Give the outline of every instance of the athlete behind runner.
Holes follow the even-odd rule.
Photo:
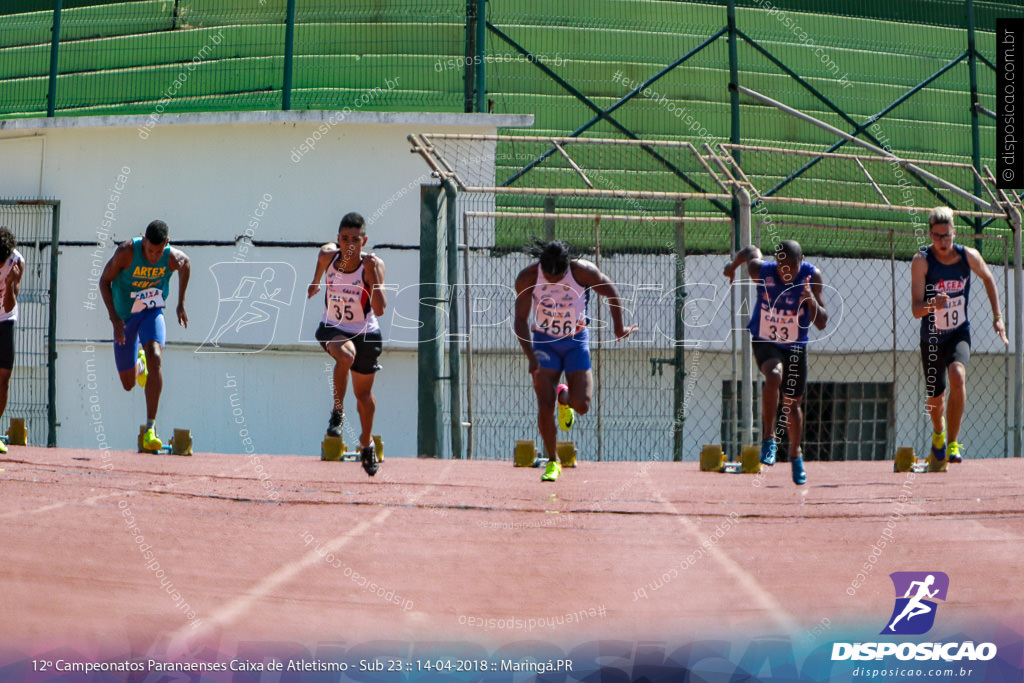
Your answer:
[[[933,425],[932,456],[936,463],[941,463],[948,457],[950,463],[962,462],[962,447],[958,440],[966,398],[966,371],[971,349],[971,331],[967,313],[972,271],[982,280],[993,312],[993,329],[1004,344],[1008,344],[995,281],[981,254],[975,249],[954,243],[955,231],[953,212],[947,207],[937,207],[929,214],[929,232],[932,243],[914,255],[911,266],[913,316],[921,319],[921,349],[927,396],[926,405]],[[947,372],[949,377],[948,392],[946,380]]]
[[[385,265],[379,257],[361,251],[368,241],[363,216],[352,211],[343,217],[339,226],[337,242],[321,246],[307,298],[312,298],[320,291],[322,278],[326,275],[325,309],[315,337],[335,362],[333,377],[333,408],[326,433],[330,436],[342,437],[344,413],[343,401],[350,372],[362,429],[359,439],[361,463],[368,475],[375,476],[379,466],[372,437],[375,403],[372,389],[376,372],[382,368],[377,362],[382,350],[382,337],[377,316],[383,315],[386,305],[384,285]]]
[[[572,259],[565,244],[556,241],[534,247],[529,253],[539,261],[524,268],[515,279],[516,293],[514,331],[528,360],[538,404],[538,426],[549,461],[541,481],[556,481],[561,471],[556,452],[557,434],[553,412],[557,403],[560,427],[566,431],[574,425],[575,414],[585,414],[589,410],[593,389],[586,310],[591,291],[608,298],[615,337],[619,341],[636,331],[637,325],[623,327],[621,302],[618,291],[608,278],[591,262],[581,259]],[[564,371],[567,384],[558,384]],[[529,323],[532,314],[532,336]]]
[[[169,245],[169,229],[164,221],[154,220],[146,228],[145,235],[119,245],[103,271],[99,286],[113,329],[115,364],[125,390],[130,391],[137,383],[145,389],[147,420],[142,443],[145,450],[159,450],[163,444],[154,431],[163,383],[162,368],[162,351],[166,341],[166,325],[163,312],[168,294],[171,272],[178,272],[178,300],[176,313],[179,324],[187,328],[188,320],[184,303],[190,272],[190,262],[185,253]]]
[[[14,326],[18,315],[17,298],[24,269],[24,259],[16,248],[16,238],[7,227],[0,227],[0,418],[4,414],[8,400],[8,390],[14,364],[15,350],[15,333]],[[7,453],[7,446],[0,440],[0,453]]]
[[[732,281],[739,266],[746,263],[750,279],[757,281],[757,307],[752,313],[748,327],[752,337],[752,351],[765,382],[762,398],[762,441],[760,461],[768,466],[775,465],[777,445],[774,439],[780,391],[783,398],[783,420],[789,436],[792,477],[795,484],[803,485],[807,478],[801,450],[803,427],[802,401],[808,374],[806,351],[809,327],[812,322],[820,330],[824,330],[829,319],[824,300],[821,273],[815,266],[804,260],[801,246],[793,240],[783,240],[777,247],[774,261],[763,261],[761,250],[752,245],[743,248],[725,268],[724,275]]]

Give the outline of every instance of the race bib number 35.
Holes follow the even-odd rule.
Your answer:
[[[163,308],[165,304],[161,290],[157,288],[151,288],[130,293],[133,301],[131,312],[133,314],[152,308]]]
[[[349,323],[356,324],[364,322],[365,316],[361,302],[360,294],[341,291],[327,291],[327,319],[331,324]]]
[[[759,326],[760,338],[777,343],[787,343],[796,341],[799,334],[798,319],[796,314],[787,314],[774,310],[766,310],[762,308],[760,312],[760,321]]]

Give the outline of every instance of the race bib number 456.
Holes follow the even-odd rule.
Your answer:
[[[539,304],[536,310],[536,329],[552,337],[561,338],[575,335],[585,327],[584,323],[574,317],[572,309],[557,309]]]
[[[163,308],[165,304],[161,290],[157,288],[151,288],[130,293],[133,300],[131,312],[133,314],[152,308]]]

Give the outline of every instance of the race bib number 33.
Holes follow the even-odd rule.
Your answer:
[[[762,308],[760,312],[760,321],[759,325],[760,337],[769,341],[779,343],[786,343],[796,341],[799,333],[797,314],[786,314],[776,310]]]

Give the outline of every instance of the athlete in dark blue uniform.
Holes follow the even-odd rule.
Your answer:
[[[942,469],[947,461],[955,464],[962,461],[961,445],[958,440],[966,398],[965,381],[971,346],[971,327],[967,314],[972,271],[983,281],[993,312],[993,328],[1004,343],[1008,344],[995,281],[985,261],[977,250],[954,243],[955,231],[953,212],[947,207],[933,209],[929,217],[931,244],[915,255],[911,265],[912,283],[912,310],[914,317],[921,319],[921,348],[927,395],[927,408],[933,424],[932,454],[932,469]],[[946,377],[948,373],[949,379],[948,393]]]
[[[807,481],[801,450],[803,419],[801,404],[807,377],[806,346],[809,340],[808,329],[812,323],[822,331],[829,320],[823,296],[822,278],[819,269],[804,260],[800,244],[786,239],[777,246],[774,261],[764,261],[760,250],[752,244],[741,250],[724,270],[724,275],[732,280],[738,267],[746,262],[750,278],[758,281],[756,307],[752,312],[748,328],[753,338],[753,353],[759,368],[766,380],[762,404],[763,429],[760,461],[768,466],[775,463],[777,446],[774,438],[780,390],[783,397],[783,419],[790,439],[790,458],[793,480],[799,486]]]

